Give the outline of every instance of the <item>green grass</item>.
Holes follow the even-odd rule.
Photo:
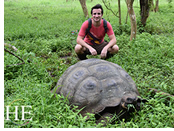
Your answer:
[[[13,128],[18,127],[29,128],[27,127],[37,128],[41,127],[46,128],[55,127],[53,128],[82,127],[102,127],[102,124],[96,125],[93,114],[87,122],[82,116],[78,114],[79,110],[72,106],[64,96],[53,96],[50,89],[54,88],[56,83],[65,70],[70,66],[78,62],[74,49],[76,42],[77,32],[73,36],[71,31],[79,30],[82,24],[85,20],[80,4],[78,0],[69,0],[67,3],[66,0],[42,0],[38,1],[34,0],[4,0],[4,42],[12,45],[18,48],[20,52],[13,52],[22,58],[27,63],[19,66],[7,67],[5,66],[22,62],[15,57],[4,51],[4,128]],[[104,18],[109,21],[112,25],[117,39],[117,43],[120,49],[119,53],[107,61],[109,61],[118,64],[128,72],[135,82],[142,97],[148,100],[139,112],[135,112],[127,122],[118,119],[114,124],[109,124],[105,127],[116,127],[143,128],[147,127],[152,128],[156,127],[160,128],[169,127],[174,127],[174,97],[169,98],[158,93],[154,94],[149,88],[155,88],[161,91],[174,95],[174,75],[173,77],[174,69],[174,43],[174,25],[173,21],[174,17],[174,3],[169,3],[165,0],[160,0],[159,11],[158,13],[151,12],[144,30],[146,31],[142,34],[138,32],[135,40],[129,42],[130,34],[130,21],[128,18],[128,24],[124,25],[127,12],[125,1],[121,1],[122,9],[122,31],[120,31],[120,27],[118,23],[118,19],[109,11],[104,6]],[[19,126],[14,124],[10,121],[5,120],[6,118],[6,110],[5,106],[9,105],[13,102],[12,106],[32,105],[31,114],[25,118],[33,118],[26,126]],[[139,12],[139,6],[138,1],[134,1],[134,5],[137,21],[140,19]],[[97,3],[103,3],[99,0],[91,2],[91,0],[87,0],[87,6],[90,15],[90,8]],[[115,12],[117,9],[117,1],[113,0],[111,6]],[[15,122],[19,124],[26,123],[20,120]],[[14,119],[14,115],[10,115],[11,119]],[[19,119],[21,112],[19,109]],[[11,108],[11,112],[15,111]],[[137,27],[139,31],[141,28]]]

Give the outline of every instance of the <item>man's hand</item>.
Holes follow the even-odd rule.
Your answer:
[[[82,36],[78,36],[77,39],[77,44],[81,45],[81,46],[86,48],[89,49],[89,50],[92,56],[93,54],[93,56],[97,55],[97,52],[94,48],[89,45],[84,41]],[[84,51],[84,50],[83,49],[83,51]]]
[[[96,56],[97,55],[97,51],[93,48],[91,48],[93,47],[89,48],[89,50],[91,54],[91,55]]]
[[[107,56],[107,48],[105,47],[104,46],[103,50],[102,50],[100,55],[102,59],[106,58]]]

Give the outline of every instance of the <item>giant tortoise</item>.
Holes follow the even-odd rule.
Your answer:
[[[112,113],[118,114],[122,111],[128,111],[129,107],[133,106],[137,111],[140,107],[141,99],[139,96],[139,93],[134,82],[127,72],[118,65],[104,60],[92,58],[92,59],[83,60],[69,67],[59,79],[56,86],[52,91],[57,94],[62,94],[67,97],[70,103],[76,105],[80,109],[82,109],[80,113],[83,116],[87,115],[87,113],[93,113],[97,115],[97,119],[101,119],[105,114]]]

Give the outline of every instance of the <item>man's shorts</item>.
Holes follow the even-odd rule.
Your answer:
[[[101,54],[102,49],[109,43],[105,41],[100,44],[90,45],[92,47],[96,50],[98,55]],[[86,49],[86,51],[84,51],[84,54],[89,55],[91,55],[90,51],[88,50],[90,49]]]

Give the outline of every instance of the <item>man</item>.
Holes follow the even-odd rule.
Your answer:
[[[82,60],[87,59],[86,55],[91,55],[96,56],[94,55],[100,54],[100,56],[102,59],[106,59],[111,57],[116,53],[118,52],[119,48],[116,44],[116,39],[111,25],[108,21],[107,24],[107,32],[106,32],[105,31],[103,20],[102,18],[103,14],[103,9],[101,5],[99,4],[98,4],[93,7],[92,7],[91,11],[92,19],[91,17],[92,23],[91,27],[88,33],[86,35],[86,30],[88,27],[88,20],[83,23],[79,32],[77,39],[77,44],[75,47],[75,51],[81,61]],[[104,39],[106,33],[108,35],[110,40],[109,42],[105,42]]]

